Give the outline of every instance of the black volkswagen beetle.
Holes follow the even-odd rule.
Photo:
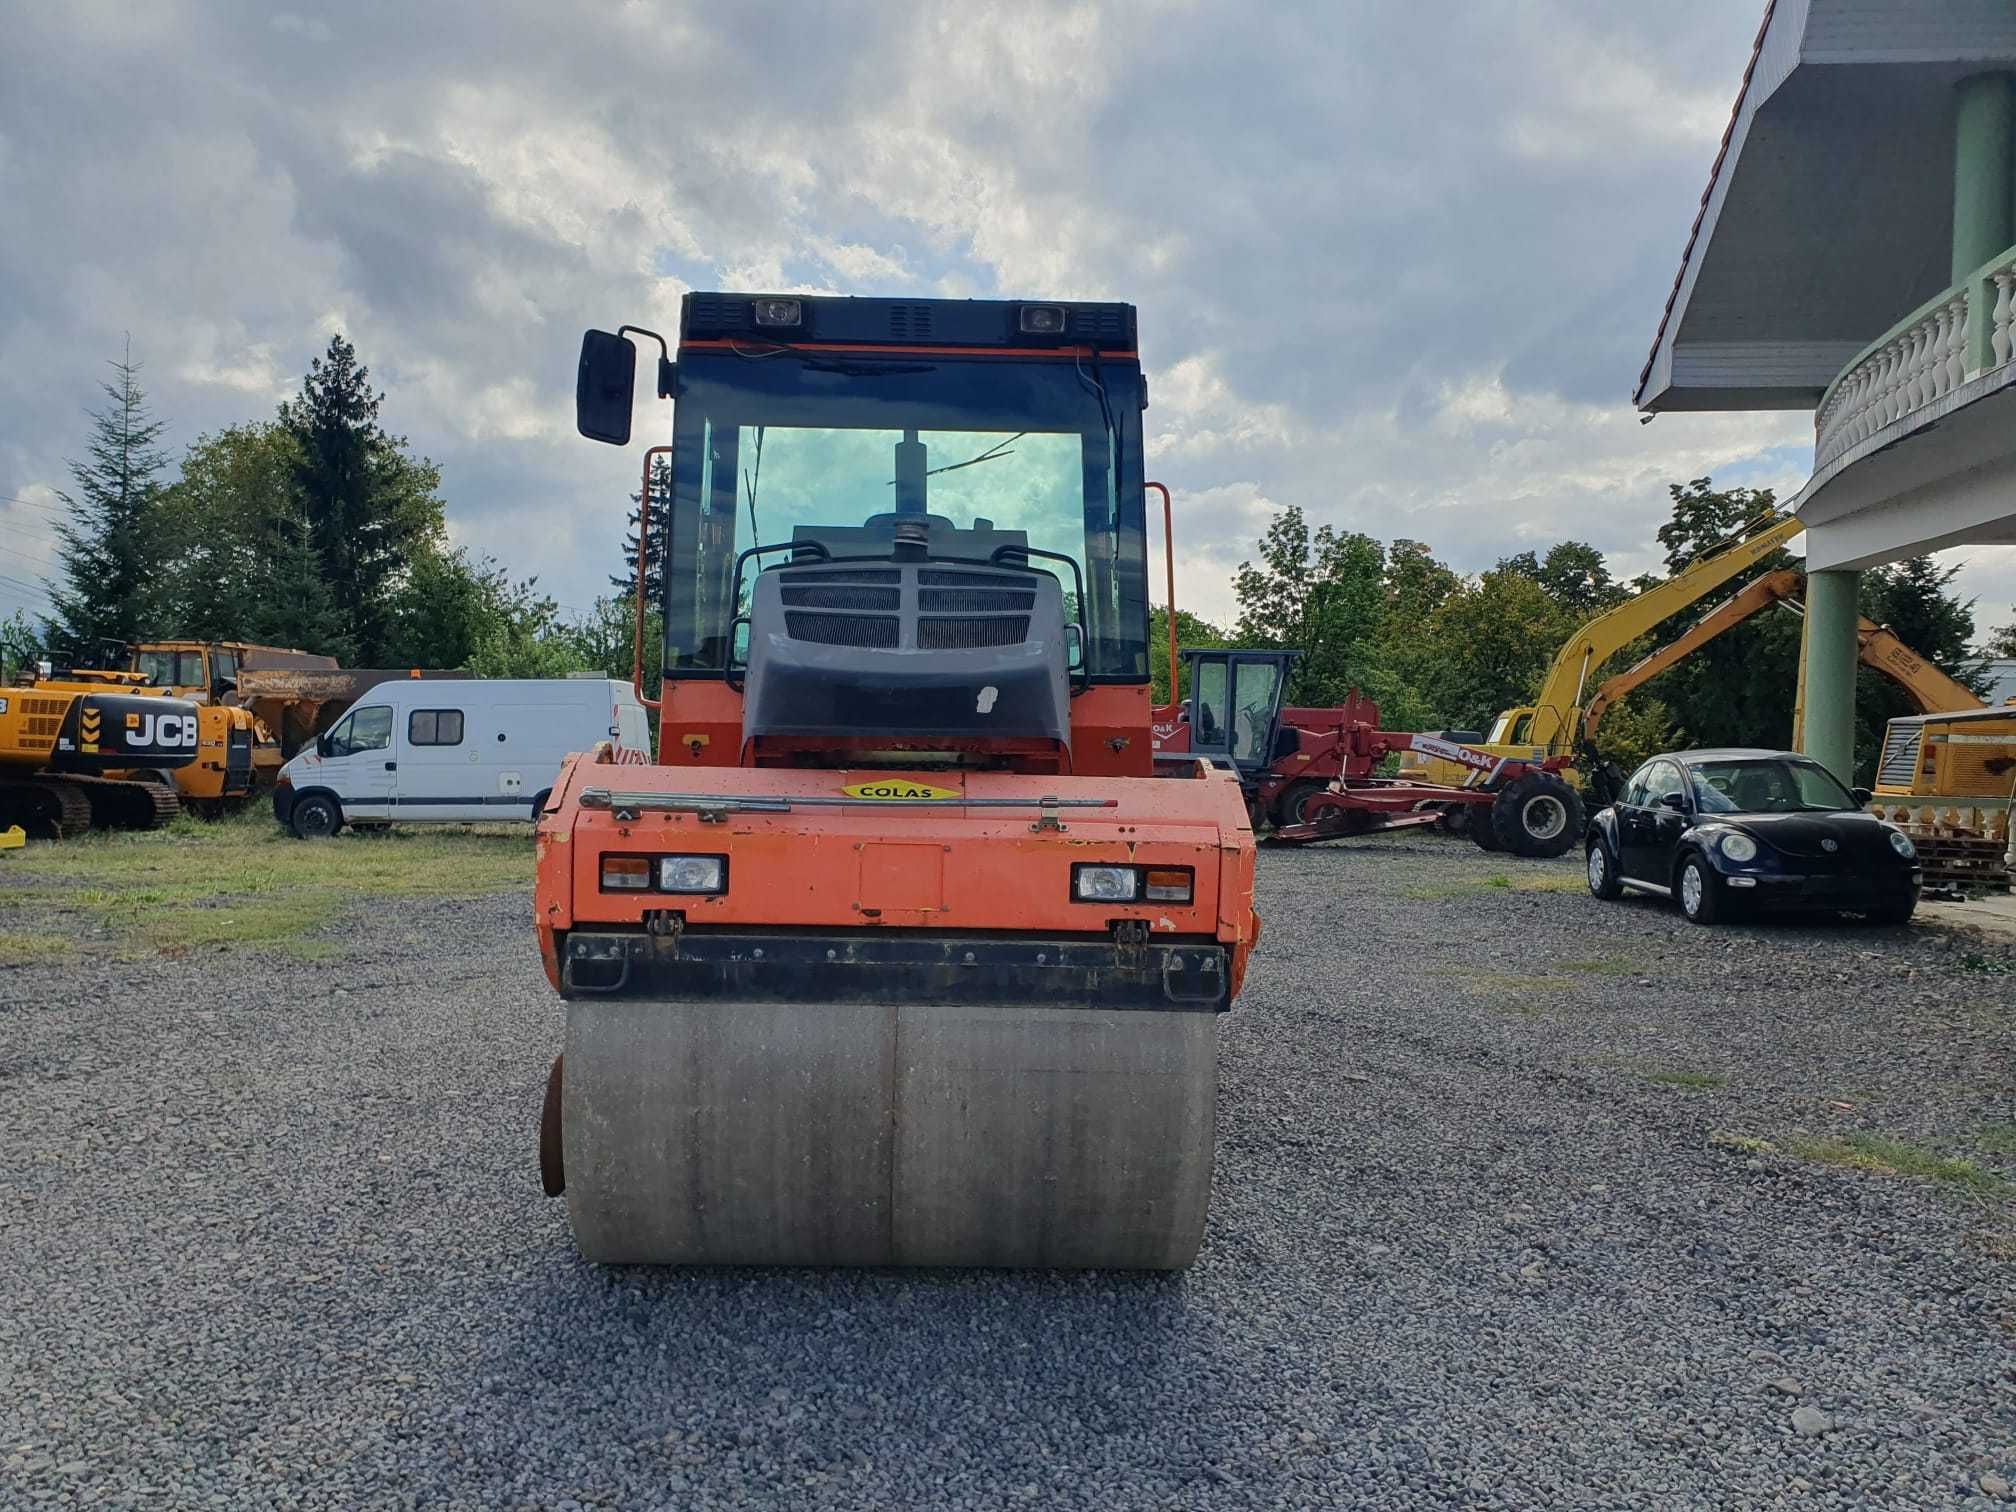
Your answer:
[[[1675,898],[1690,921],[1708,925],[1749,907],[1853,912],[1880,924],[1908,921],[1918,900],[1922,874],[1913,843],[1901,830],[1861,810],[1867,793],[1852,793],[1818,763],[1795,753],[1753,749],[1711,749],[1656,755],[1632,775],[1617,801],[1593,815],[1586,837],[1589,888],[1598,899],[1615,899],[1626,889]]]

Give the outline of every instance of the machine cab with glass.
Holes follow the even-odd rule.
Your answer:
[[[1184,707],[1187,715],[1188,751],[1247,773],[1265,767],[1273,760],[1286,681],[1300,651],[1187,650],[1182,653],[1187,666],[1190,695]]]
[[[1144,395],[1130,305],[691,295],[684,302],[676,360],[659,363],[660,393],[675,399],[670,465],[654,473],[651,526],[663,580],[663,759],[701,764],[966,766],[1146,775],[1152,763],[1148,739],[1147,588],[1140,418]],[[581,430],[597,440],[627,439],[634,351],[621,334],[589,333],[580,372]]]

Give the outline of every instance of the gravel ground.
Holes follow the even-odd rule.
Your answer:
[[[1694,929],[1655,903],[1600,904],[1573,890],[1573,863],[1512,863],[1427,837],[1348,849],[1267,852],[1261,875],[1267,934],[1243,999],[1225,1022],[1220,1166],[1205,1252],[1187,1275],[596,1271],[574,1258],[562,1206],[538,1195],[532,1131],[562,1015],[534,964],[526,897],[407,907],[354,924],[341,960],[311,967],[241,954],[98,968],[0,968],[0,1505],[168,1507],[1342,1507],[1993,1506],[2016,1477],[2016,1229],[1992,1172],[2016,1181],[2016,1148],[1980,1134],[2016,1114],[2016,952],[1927,929]],[[1807,1144],[1860,1129],[1978,1162],[1973,1181],[1913,1179],[1821,1163]]]

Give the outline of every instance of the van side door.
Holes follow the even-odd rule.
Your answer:
[[[467,711],[451,698],[403,711],[397,808],[401,820],[470,820],[484,818],[483,787],[477,768],[477,757],[467,726]]]

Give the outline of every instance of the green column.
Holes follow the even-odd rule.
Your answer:
[[[1804,718],[1800,749],[1823,764],[1843,782],[1852,785],[1854,776],[1855,697],[1858,657],[1858,573],[1851,571],[1820,571],[1807,574],[1802,651],[1804,695]]]
[[[1955,283],[2016,240],[2016,74],[1988,73],[1965,78],[1957,85],[1952,253],[1952,279]]]

